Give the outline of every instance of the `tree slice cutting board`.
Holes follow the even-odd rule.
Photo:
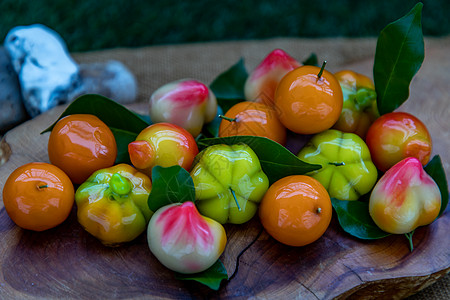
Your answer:
[[[281,298],[285,299],[380,298],[403,298],[420,290],[450,271],[450,242],[448,230],[450,223],[450,209],[439,219],[429,226],[418,228],[413,237],[415,250],[411,253],[404,235],[392,236],[374,241],[364,241],[356,239],[343,232],[334,215],[331,225],[322,238],[310,245],[298,248],[285,246],[272,239],[262,228],[257,217],[242,226],[227,225],[228,244],[221,259],[227,269],[230,280],[223,283],[217,293],[195,282],[176,280],[172,272],[163,267],[149,251],[145,234],[133,242],[116,248],[106,248],[81,228],[76,219],[76,207],[65,222],[56,228],[43,232],[33,232],[20,229],[9,218],[1,201],[0,210],[0,298],[41,299],[62,298],[75,299],[149,298],[153,299],[214,298]],[[410,99],[399,110],[413,113],[426,124],[434,141],[433,155],[440,154],[448,177],[450,173],[450,140],[450,108],[448,47],[436,47],[427,51],[426,61],[412,83]],[[32,161],[48,161],[47,149],[48,133],[40,136],[39,132],[48,127],[63,111],[64,107],[58,107],[13,129],[6,134],[1,145],[2,153],[10,153],[9,160],[0,167],[0,184],[2,188],[8,176],[15,168]],[[372,59],[344,66],[366,74],[371,74]],[[147,113],[146,103],[138,103],[128,107],[140,113]]]

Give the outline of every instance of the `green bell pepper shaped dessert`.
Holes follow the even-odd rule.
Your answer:
[[[151,191],[151,181],[149,177],[126,164],[119,164],[112,167],[99,170],[95,172],[82,184],[78,188],[75,195],[75,200],[77,207],[77,215],[79,223],[83,226],[85,230],[94,236],[107,246],[116,246],[133,240],[146,230],[149,221],[153,213],[149,208],[147,202],[148,197]]]
[[[369,192],[375,184],[377,180],[377,170],[371,159],[370,152],[364,141],[357,135],[353,133],[345,133],[334,129],[330,129],[315,135],[299,152],[298,157],[303,161],[314,164],[320,164],[322,168],[307,174],[318,180],[327,190],[331,197],[341,200],[357,200],[360,196]]]
[[[226,223],[241,224],[247,222],[256,214],[259,204],[263,197],[269,186],[269,180],[262,170],[258,157],[250,147],[245,144],[227,145],[221,144],[210,146],[201,152],[197,158],[197,163],[191,171],[191,175],[194,183],[196,194],[196,204],[198,209],[201,214],[217,221],[222,224]]]

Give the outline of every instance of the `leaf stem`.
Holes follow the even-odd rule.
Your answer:
[[[405,233],[405,237],[406,237],[409,243],[410,252],[412,252],[414,249],[412,238],[413,236],[414,230],[408,233]]]
[[[230,118],[223,115],[218,115],[219,118],[226,120],[230,122],[235,122],[236,120],[236,118]]]
[[[318,79],[320,79],[322,75],[325,68],[325,66],[327,62],[326,59],[323,63],[319,73],[318,74]]]

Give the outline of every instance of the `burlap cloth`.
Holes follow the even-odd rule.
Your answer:
[[[177,45],[167,45],[128,49],[111,49],[100,51],[72,54],[75,60],[80,63],[89,63],[106,61],[112,59],[121,61],[134,73],[138,81],[139,93],[137,101],[142,102],[147,101],[153,91],[162,85],[171,81],[186,78],[194,78],[208,84],[219,74],[237,62],[240,58],[244,58],[247,70],[251,70],[271,51],[276,48],[282,48],[299,61],[303,61],[312,53],[316,53],[320,61],[328,60],[327,69],[333,72],[346,68],[371,76],[376,43],[376,38],[358,39],[332,38],[328,39],[281,39],[275,39],[252,41],[234,41]],[[450,299],[450,274],[437,281],[409,299]],[[438,47],[445,47],[450,48],[450,37],[443,38],[426,38],[426,49],[434,49]]]
[[[147,101],[152,92],[157,88],[170,81],[185,78],[194,78],[208,84],[219,74],[236,63],[240,58],[244,58],[246,67],[249,71],[253,68],[271,51],[275,48],[281,48],[300,61],[307,59],[311,53],[317,53],[319,60],[327,60],[327,70],[335,71],[347,65],[371,59],[375,51],[376,39],[322,39],[318,40],[284,39],[272,39],[261,41],[247,41],[204,43],[176,45],[168,45],[128,49],[111,49],[107,50],[72,54],[77,62],[90,63],[111,59],[121,60],[135,74],[138,81],[139,91],[138,101]]]

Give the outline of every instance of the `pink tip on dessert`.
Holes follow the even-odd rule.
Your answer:
[[[286,73],[300,66],[301,64],[283,50],[279,49],[275,49],[265,57],[265,59],[256,67],[251,76],[255,80],[265,75],[273,70],[277,69],[284,70]]]
[[[199,244],[204,250],[213,247],[214,241],[213,233],[211,231],[207,223],[199,213],[193,202],[188,201],[180,205],[177,205],[169,208],[160,215],[156,223],[162,226],[162,238],[161,242],[163,247],[167,244],[175,241],[175,244],[180,243],[195,245]]]

